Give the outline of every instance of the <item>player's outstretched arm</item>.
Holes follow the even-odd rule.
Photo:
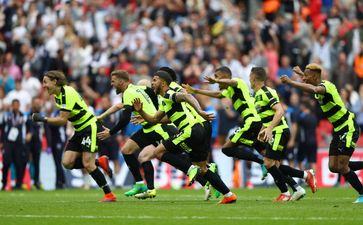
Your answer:
[[[108,109],[104,112],[101,115],[97,116],[97,120],[101,120],[100,121],[104,119],[110,115],[122,109],[123,109],[123,104],[121,103],[119,103],[112,106],[112,107]]]
[[[57,126],[63,126],[67,124],[68,119],[70,115],[70,112],[66,111],[61,111],[59,116],[55,117],[47,117],[43,115],[40,113],[33,113],[32,116],[33,121],[38,122],[42,122]]]
[[[181,93],[177,93],[175,97],[177,103],[178,102],[184,102],[182,101],[189,103],[198,113],[199,114],[205,119],[209,121],[213,120],[215,117],[216,116],[212,113],[208,113],[202,110],[199,103],[194,97],[189,94]]]
[[[161,111],[160,110],[155,113],[154,116],[152,116],[146,113],[143,109],[143,105],[139,98],[136,98],[133,102],[133,106],[135,111],[136,111],[143,117],[145,121],[151,124],[155,124],[160,122],[165,115],[165,113]]]
[[[303,83],[291,80],[287,75],[282,75],[280,79],[282,83],[287,84],[293,87],[300,89],[300,90],[314,94],[324,94],[325,92],[325,87],[321,86],[316,86],[311,84]]]
[[[124,107],[122,115],[117,124],[110,129],[103,127],[105,129],[97,134],[97,138],[101,139],[99,140],[104,140],[115,134],[123,128],[129,123],[131,118],[132,108],[131,106],[128,106]]]
[[[227,78],[222,79],[218,79],[213,77],[207,76],[205,76],[204,79],[208,81],[211,84],[216,84],[214,83],[222,84],[233,87],[237,87],[238,84],[237,81],[230,79],[225,79]]]
[[[215,98],[223,98],[221,91],[214,91],[198,89],[194,88],[187,84],[182,84],[183,88],[185,88],[186,91],[191,94],[200,94]]]

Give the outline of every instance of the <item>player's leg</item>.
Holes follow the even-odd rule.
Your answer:
[[[258,155],[253,152],[240,147],[240,145],[244,145],[252,147],[256,141],[259,130],[260,131],[262,124],[260,123],[254,122],[252,123],[246,123],[241,127],[236,129],[228,141],[224,144],[222,148],[222,152],[227,156],[236,158],[249,161],[253,161],[263,165],[263,157],[260,155]]]
[[[192,131],[190,137],[184,141],[183,146],[187,146],[191,148],[191,150],[189,153],[190,160],[194,163],[192,164],[201,168],[201,174],[216,190],[224,195],[224,198],[219,202],[222,204],[227,204],[236,202],[237,196],[231,192],[229,188],[225,184],[222,180],[219,175],[211,171],[207,166],[207,160],[209,151],[208,148],[208,143],[205,141],[210,139],[204,138],[204,142],[201,144],[203,137],[207,134],[205,128],[199,124],[193,125]]]
[[[98,142],[96,134],[98,129],[96,123],[92,123],[89,127],[85,128],[81,133],[79,143],[82,150],[82,160],[84,167],[89,174],[93,178],[100,188],[102,188],[105,195],[99,202],[112,202],[116,201],[116,197],[111,191],[111,189],[106,180],[104,175],[101,171],[96,164],[96,156],[98,149]]]
[[[358,139],[359,132],[355,131],[349,132],[349,131],[343,134],[333,133],[333,138],[330,145],[329,152],[329,167],[330,171],[334,173],[338,173],[344,176],[345,180],[349,182],[355,190],[359,193],[359,198],[353,203],[363,203],[363,188],[362,184],[357,176],[354,171],[349,168],[349,162],[350,158],[354,151],[355,144]]]

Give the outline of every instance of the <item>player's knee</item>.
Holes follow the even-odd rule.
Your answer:
[[[133,149],[126,147],[121,149],[122,154],[128,154],[126,155],[133,154],[134,150],[133,152]]]
[[[63,160],[62,163],[63,167],[67,169],[73,169],[73,167],[74,163],[70,161]]]
[[[267,169],[268,169],[274,166],[275,165],[275,161],[268,158],[264,158],[264,164]]]
[[[338,172],[341,174],[347,174],[350,170],[349,166],[347,165],[339,164],[338,167]]]
[[[334,164],[335,165],[329,165],[329,170],[333,173],[339,173],[339,171],[338,166]]]

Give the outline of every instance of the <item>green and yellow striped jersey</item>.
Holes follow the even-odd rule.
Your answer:
[[[188,126],[192,126],[196,123],[198,123],[198,122],[189,110],[184,102],[176,102],[176,96],[177,92],[174,91],[169,89],[162,98],[162,102],[159,108],[160,111],[165,112],[169,119],[180,131],[187,127]]]
[[[73,87],[65,85],[61,87],[61,91],[59,95],[55,96],[56,107],[60,110],[70,112],[70,116],[68,119],[74,127],[76,131],[80,131],[92,123],[96,122],[96,118],[93,114],[89,109],[87,105],[80,95]]]
[[[196,119],[198,122],[203,123],[205,121],[206,121],[194,108],[194,107],[187,103],[182,103],[185,104],[186,104],[187,107],[192,114]],[[177,83],[173,81],[173,82],[170,83],[169,88],[171,90],[177,92],[181,92],[183,89],[183,87]]]
[[[128,106],[133,108],[133,103],[136,98],[139,98],[140,100],[143,104],[143,110],[147,113],[153,116],[156,112],[158,107],[158,99],[156,95],[151,88],[144,86],[129,84],[127,88],[124,92],[122,96],[122,102],[125,106],[123,107]],[[141,124],[143,127],[145,129],[153,126],[145,121]],[[135,115],[139,115],[139,113],[135,111],[134,110]]]
[[[317,99],[325,117],[332,123],[335,132],[340,130],[344,127],[348,125],[352,127],[354,126],[353,123],[354,114],[347,110],[339,94],[335,85],[328,81],[322,79],[322,83],[318,86],[324,86],[326,91],[325,94],[314,94],[315,99]]]
[[[276,90],[273,89],[266,86],[263,86],[262,88],[258,90],[255,94],[255,104],[258,114],[260,117],[262,122],[265,127],[268,127],[271,123],[275,114],[275,111],[273,110],[273,106],[278,103],[279,103],[279,98],[277,94]],[[284,129],[288,129],[288,125],[287,124],[284,115],[281,119],[280,123],[275,127],[272,129],[277,133],[282,133]]]
[[[226,89],[221,92],[222,96],[232,99],[233,106],[234,108],[241,116],[245,121],[249,119],[253,121],[261,121],[260,117],[259,117],[254,104],[254,98],[250,95],[248,86],[247,85],[242,79],[237,78],[233,78],[233,80],[237,81],[237,85],[236,87],[232,87],[230,86]]]

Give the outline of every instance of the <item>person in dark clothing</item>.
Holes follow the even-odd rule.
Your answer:
[[[63,149],[64,149],[67,139],[65,126],[55,126],[48,124],[46,124],[44,128],[45,128],[46,137],[48,145],[51,149],[55,165],[56,173],[56,189],[62,189],[64,188],[66,183],[65,178],[64,169],[61,162],[62,162]],[[55,117],[59,115],[60,111],[54,108],[52,112],[50,114],[51,117]]]
[[[2,190],[5,190],[7,183],[7,177],[8,173],[11,163],[15,163],[16,175],[16,184],[15,189],[21,189],[25,170],[28,159],[28,151],[25,147],[26,132],[28,130],[26,122],[26,118],[23,113],[19,111],[20,105],[19,99],[13,99],[11,106],[11,111],[5,114],[3,119],[0,123],[0,125],[2,132],[1,142],[4,144],[3,163]]]
[[[42,129],[41,124],[36,122],[32,121],[31,117],[28,117],[26,123],[27,123],[29,128],[26,135],[26,147],[30,153],[34,171],[33,176],[34,187],[38,190],[42,188],[41,184],[39,180],[40,157],[41,149],[41,131]],[[32,101],[30,116],[33,113],[38,113],[41,111],[41,107],[42,105],[40,99],[36,98],[35,97]]]
[[[316,170],[315,164],[316,164],[317,149],[316,130],[318,124],[318,120],[316,116],[311,111],[311,107],[309,102],[303,101],[300,107],[301,112],[298,119],[299,131],[299,137],[298,152],[297,156],[299,164],[299,170],[305,169],[303,165],[304,160],[307,159],[310,169]]]

